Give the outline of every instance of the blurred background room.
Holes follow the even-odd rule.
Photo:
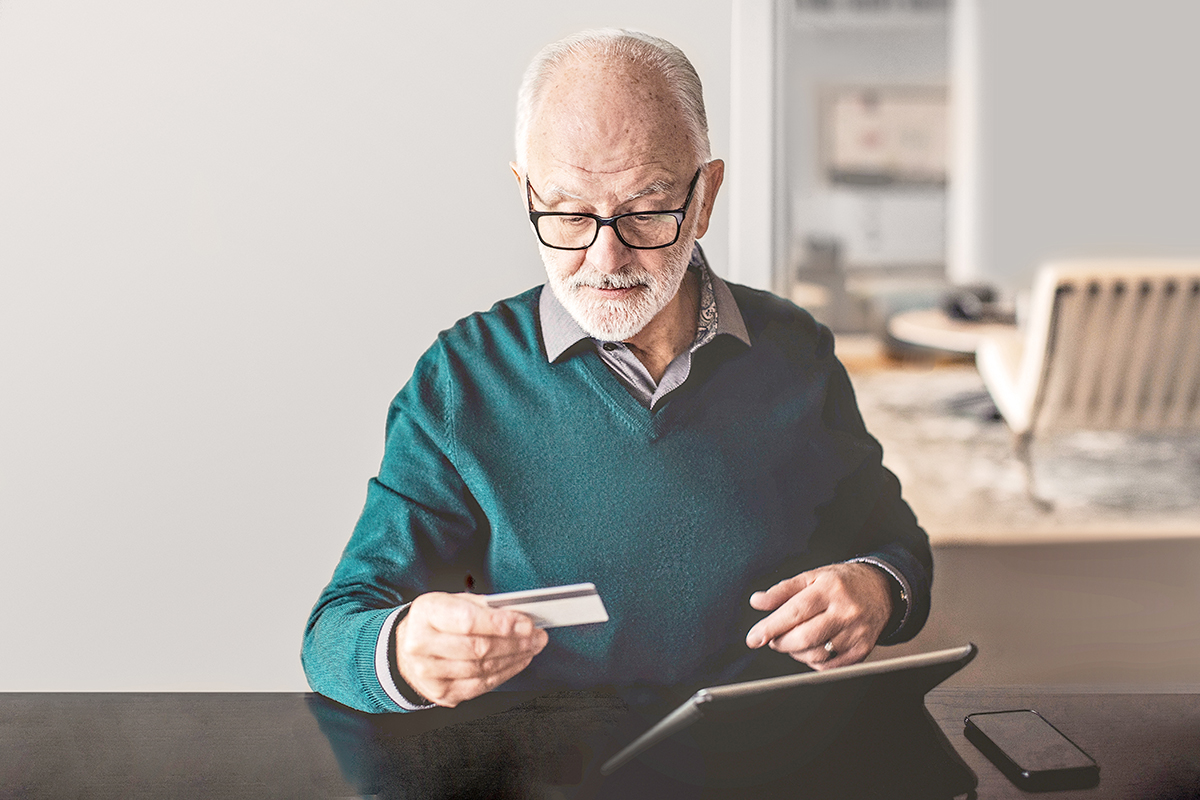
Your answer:
[[[306,691],[298,653],[305,619],[346,542],[381,454],[385,409],[439,329],[544,280],[511,170],[515,93],[525,65],[542,44],[586,27],[634,27],[672,40],[691,57],[704,81],[713,153],[726,161],[726,180],[704,248],[719,275],[788,296],[834,330],[866,419],[935,545],[934,615],[918,639],[878,656],[977,642],[981,656],[951,683],[1124,686],[1146,691],[1200,686],[1200,201],[1200,114],[1194,40],[1200,5],[1184,0],[613,0],[598,7],[530,0],[470,5],[361,2],[0,0],[0,603],[0,691]],[[464,236],[458,211],[482,211]]]

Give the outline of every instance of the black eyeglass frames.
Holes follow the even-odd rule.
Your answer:
[[[526,185],[530,219],[541,243],[553,249],[570,250],[583,250],[595,243],[601,226],[611,226],[622,244],[633,249],[658,249],[672,246],[677,240],[703,166],[700,166],[691,181],[683,207],[673,210],[632,212],[609,217],[579,212],[541,212],[533,210],[531,189],[527,176]]]

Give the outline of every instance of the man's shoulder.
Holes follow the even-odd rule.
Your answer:
[[[788,324],[815,329],[818,325],[810,313],[794,303],[771,292],[736,283],[725,279],[724,282],[737,302],[739,309],[748,322],[752,320],[760,324],[771,322]]]
[[[397,399],[411,393],[415,405],[422,405],[440,396],[443,400],[457,392],[448,387],[465,385],[484,386],[498,385],[497,376],[528,373],[531,361],[542,352],[536,310],[541,286],[495,303],[490,309],[469,314],[442,331],[418,360],[411,377]]]
[[[817,355],[826,355],[832,353],[832,334],[827,327],[817,321],[811,313],[794,303],[771,292],[731,282],[724,281],[736,302],[754,346],[759,344],[781,346],[792,352],[805,352]]]
[[[538,317],[536,311],[542,286],[537,286],[511,297],[496,302],[490,309],[473,313],[461,319],[439,334],[439,344],[448,351],[466,354],[481,351],[493,357],[505,355],[515,356],[537,352],[539,348]]]

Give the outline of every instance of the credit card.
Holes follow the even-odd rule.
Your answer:
[[[512,609],[529,615],[540,629],[605,622],[610,618],[595,587],[591,582],[569,585],[486,595],[485,600],[489,607]]]

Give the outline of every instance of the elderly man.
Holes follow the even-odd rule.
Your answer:
[[[495,688],[558,688],[597,685],[672,685],[737,679],[760,656],[822,669],[861,661],[877,643],[901,642],[916,634],[927,616],[932,565],[928,543],[861,420],[846,373],[834,357],[831,334],[802,310],[767,293],[725,283],[711,270],[695,240],[706,233],[725,167],[711,158],[699,78],[682,52],[663,40],[623,30],[583,33],[546,47],[531,64],[520,91],[514,174],[547,270],[548,283],[458,322],[427,351],[390,409],[385,456],[350,541],[306,628],[302,660],[314,690],[371,713],[454,705]],[[607,623],[544,631],[519,612],[487,607],[480,594],[577,583],[594,582],[611,614]]]

